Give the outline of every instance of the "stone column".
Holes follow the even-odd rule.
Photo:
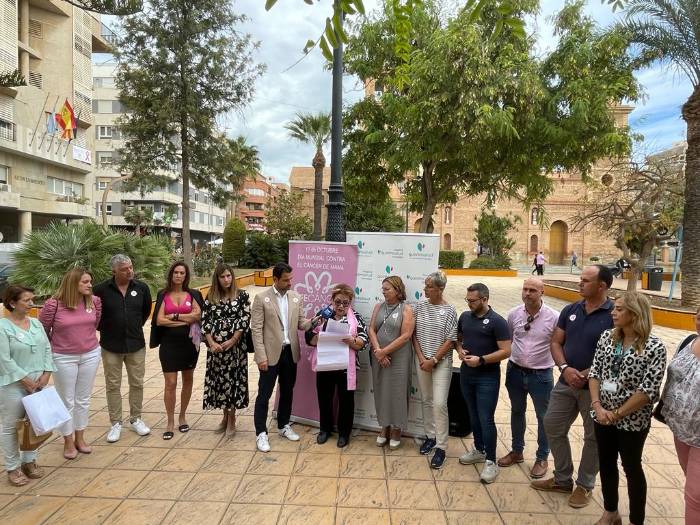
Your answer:
[[[19,7],[19,38],[20,42],[28,46],[29,46],[29,0],[20,0]],[[24,76],[27,83],[29,79],[29,55],[27,51],[21,49],[20,54],[20,73]]]
[[[19,241],[21,242],[26,235],[32,231],[32,213],[28,211],[20,211],[19,218]]]

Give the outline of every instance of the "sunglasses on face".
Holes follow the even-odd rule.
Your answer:
[[[525,331],[529,331],[531,328],[531,324],[534,320],[534,316],[532,315],[528,315],[527,321],[525,325],[524,324],[524,329]]]
[[[350,301],[335,300],[333,303],[335,306],[341,306],[346,308],[350,305]]]

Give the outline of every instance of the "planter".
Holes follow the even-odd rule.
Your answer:
[[[496,277],[518,277],[518,271],[511,269],[473,269],[463,268],[461,269],[445,269],[441,270],[447,275],[460,276],[473,276]]]

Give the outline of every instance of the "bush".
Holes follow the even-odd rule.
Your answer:
[[[210,276],[214,271],[216,265],[221,256],[221,251],[217,248],[209,246],[206,246],[199,251],[193,256],[192,270],[194,274],[200,277],[205,276]]]
[[[439,253],[439,268],[455,268],[459,269],[463,268],[465,255],[463,251],[455,251],[441,250]]]
[[[469,265],[469,269],[510,269],[511,261],[508,256],[498,256],[496,257],[485,255],[472,260]]]
[[[72,268],[79,267],[90,270],[93,274],[95,284],[112,276],[108,260],[117,253],[126,253],[132,260],[137,277],[147,283],[153,292],[162,285],[171,260],[170,243],[167,238],[155,235],[140,237],[132,233],[104,229],[93,221],[85,221],[81,223],[66,224],[62,222],[53,222],[44,228],[31,232],[24,240],[20,248],[13,256],[16,266],[11,278],[12,282],[33,288],[37,296],[49,296],[56,292],[64,274]]]
[[[272,266],[278,262],[288,260],[288,244],[286,240],[276,238],[268,234],[255,232],[248,235],[244,253],[239,262],[239,267],[250,268],[265,268]]]
[[[227,224],[224,230],[223,237],[222,254],[224,261],[230,264],[236,264],[240,259],[245,251],[246,231],[244,223],[240,219],[232,218]]]

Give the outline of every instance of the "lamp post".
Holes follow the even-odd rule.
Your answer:
[[[331,241],[342,242],[346,240],[344,209],[345,208],[342,181],[342,85],[343,63],[343,44],[338,35],[338,46],[334,47],[333,56],[332,83],[332,110],[331,133],[331,179],[328,191],[329,197],[326,230],[326,240]],[[339,9],[339,0],[335,0],[336,13]],[[343,13],[340,14],[342,24]]]

